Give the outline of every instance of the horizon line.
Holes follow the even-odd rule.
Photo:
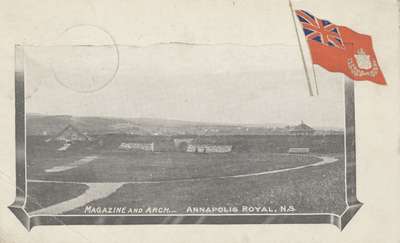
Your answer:
[[[184,120],[168,118],[152,117],[131,117],[117,116],[113,116],[83,115],[61,114],[47,114],[35,112],[26,112],[26,115],[35,115],[44,116],[51,117],[49,116],[68,117],[89,118],[112,119],[127,119],[125,120],[143,119],[165,121],[177,122],[196,123],[204,125],[228,126],[236,126],[259,127],[270,127],[273,125],[280,125],[277,127],[282,127],[301,124],[305,119],[300,120],[294,123],[278,122],[251,123],[227,122],[200,121],[190,120]],[[315,128],[326,129],[344,130],[345,129],[340,127],[334,126],[311,126]],[[310,124],[309,122],[303,122],[306,124]]]

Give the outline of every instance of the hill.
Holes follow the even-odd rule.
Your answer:
[[[286,134],[289,127],[284,124],[271,123],[267,124],[229,124],[186,121],[168,119],[150,118],[125,118],[103,117],[85,117],[66,115],[45,115],[34,113],[28,113],[26,117],[27,135],[55,135],[69,124],[79,129],[81,132],[89,134],[113,134],[117,133],[141,135],[162,135],[166,136],[187,135],[252,135],[275,134]]]

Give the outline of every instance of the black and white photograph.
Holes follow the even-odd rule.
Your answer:
[[[316,79],[311,84],[311,95],[304,79],[300,56],[289,53],[297,53],[297,46],[272,45],[255,47],[238,46],[229,44],[217,45],[195,45],[183,43],[160,43],[149,46],[84,46],[18,47],[23,57],[25,87],[26,169],[26,195],[23,208],[31,216],[101,216],[105,215],[144,216],[201,216],[193,223],[202,223],[207,216],[275,216],[285,215],[340,216],[348,209],[347,190],[346,177],[345,164],[346,98],[345,83],[353,84],[340,75],[332,75],[324,70],[315,68]],[[350,95],[347,106],[353,105]]]

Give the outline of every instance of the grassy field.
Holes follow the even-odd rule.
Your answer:
[[[156,182],[150,184],[126,183],[116,191],[106,198],[96,200],[87,204],[96,207],[128,207],[135,208],[158,207],[168,208],[177,213],[186,213],[187,206],[196,207],[238,207],[245,206],[256,207],[265,206],[274,208],[282,206],[294,206],[296,213],[341,213],[345,207],[344,161],[343,154],[319,154],[323,156],[330,156],[340,159],[335,163],[274,174],[237,178],[219,178],[225,176],[254,173],[295,167],[314,163],[320,160],[318,154],[302,155],[262,152],[235,152],[220,154],[186,153],[176,152],[138,152],[106,151],[90,150],[78,147],[65,152],[55,151],[61,144],[54,144],[53,147],[38,146],[27,151],[27,175],[29,180],[45,180],[107,183],[108,182]],[[41,183],[29,182],[28,187],[28,197],[27,210],[31,211],[58,203],[81,195],[88,187],[83,184],[71,184]],[[97,156],[93,161],[65,171],[57,172],[47,172],[44,170],[59,166],[68,165],[87,156]],[[67,213],[82,214],[85,206],[71,210]],[[195,179],[202,178],[196,181],[178,181],[182,179]]]
[[[43,183],[29,182],[27,186],[28,190],[28,195],[25,209],[29,212],[34,211],[38,209],[44,208],[51,205],[71,199],[80,195],[85,192],[89,187],[85,185],[75,184],[70,184],[48,183]]]
[[[242,178],[212,179],[201,181],[167,182],[152,184],[126,184],[109,197],[88,203],[94,207],[140,207],[144,208],[151,207],[167,207],[178,213],[185,213],[186,207],[226,207],[233,206],[240,207],[244,205],[251,206],[268,206],[275,208],[285,205],[295,207],[297,213],[341,213],[345,208],[344,162],[340,161],[336,163],[276,174]],[[68,212],[78,214],[84,212],[84,206]]]
[[[297,155],[266,153],[237,153],[215,154],[202,154],[174,152],[162,152],[158,153],[144,152],[110,152],[95,154],[98,158],[87,164],[65,171],[48,173],[44,171],[58,165],[65,165],[84,157],[86,153],[79,156],[73,155],[61,157],[59,152],[48,156],[42,154],[28,161],[28,179],[72,181],[99,182],[118,182],[135,181],[158,180],[169,180],[191,178],[215,177],[222,176],[249,173],[293,167],[316,162],[319,159],[310,155]]]

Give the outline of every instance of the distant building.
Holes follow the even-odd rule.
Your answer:
[[[187,148],[186,152],[199,153],[227,153],[232,151],[232,145],[222,145],[204,144],[189,144]]]
[[[85,134],[81,132],[75,127],[71,125],[69,125],[67,126],[57,134],[51,138],[47,139],[46,142],[55,141],[71,142],[82,141],[90,141],[93,139],[92,138]]]
[[[303,135],[308,136],[313,135],[315,131],[314,129],[306,124],[305,124],[302,120],[300,124],[293,127],[289,128],[289,134],[292,135],[301,136],[299,135],[305,136]]]
[[[232,151],[232,145],[225,144],[225,143],[206,136],[198,136],[200,137],[192,138],[175,138],[174,141],[174,148],[181,152],[200,153],[227,153]]]
[[[154,151],[154,143],[121,143],[119,147],[118,148],[122,150],[133,151]]]
[[[223,141],[218,141],[218,140],[214,138],[204,137],[198,137],[195,139],[190,143],[188,145],[186,149],[186,152],[199,153],[228,153],[232,151],[232,145],[230,145]]]

